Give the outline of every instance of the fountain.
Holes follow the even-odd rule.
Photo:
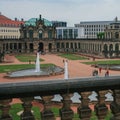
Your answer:
[[[64,72],[63,68],[57,66],[53,66],[44,68],[40,68],[40,59],[39,61],[40,57],[38,52],[37,55],[36,60],[35,69],[30,69],[20,70],[13,72],[11,72],[7,74],[7,77],[12,78],[25,77],[29,77],[34,76],[32,77],[39,76],[49,76],[54,74],[55,75],[59,74],[63,74],[63,70]]]
[[[39,57],[40,59],[39,54],[38,52],[37,54],[36,63],[36,67],[35,71],[38,72],[40,72],[40,62]]]
[[[68,79],[68,63],[66,59],[64,62],[64,79]]]

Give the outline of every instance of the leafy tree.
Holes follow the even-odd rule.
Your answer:
[[[97,38],[100,39],[104,39],[105,35],[105,33],[103,32],[101,32],[97,34]]]

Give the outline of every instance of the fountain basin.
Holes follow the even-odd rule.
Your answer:
[[[64,69],[60,67],[56,66],[50,66],[52,67],[43,68],[42,70],[42,67],[38,73],[35,69],[30,69],[22,70],[11,72],[7,74],[7,77],[11,78],[26,77],[30,77],[33,76],[33,77],[37,76],[35,77],[39,76],[37,77],[44,76],[48,76],[52,75],[63,74],[64,73]]]
[[[108,69],[109,67],[109,70],[113,70],[120,71],[120,65],[114,65],[116,64],[108,65],[99,64],[94,66],[100,68],[101,67],[103,69]]]

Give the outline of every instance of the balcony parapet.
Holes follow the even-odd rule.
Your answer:
[[[53,80],[37,81],[22,82],[4,83],[0,83],[0,99],[4,98],[17,97],[29,96],[36,95],[43,95],[41,96],[48,95],[59,94],[66,93],[69,88],[69,93],[72,93],[76,91],[82,92],[96,90],[96,91],[100,90],[113,89],[120,89],[120,76],[111,76],[109,77],[98,77],[80,78],[74,78],[66,80],[62,79]]]
[[[42,103],[44,107],[43,111],[41,113],[41,120],[56,120],[56,118],[53,112],[51,109],[52,102],[51,101],[54,95],[59,93],[62,97],[62,106],[59,111],[59,115],[61,119],[62,120],[73,120],[74,114],[73,110],[71,109],[71,105],[72,103],[71,98],[74,92],[78,92],[80,94],[81,98],[80,97],[81,102],[82,103],[78,104],[77,111],[78,116],[79,114],[79,119],[84,120],[90,120],[90,119],[92,115],[92,110],[89,103],[90,103],[89,97],[94,90],[97,94],[97,101],[94,105],[94,111],[98,120],[104,120],[109,110],[111,109],[112,113],[112,117],[109,119],[114,120],[120,120],[120,76],[110,76],[106,77],[99,77],[79,78],[74,78],[66,80],[62,79],[53,80],[37,81],[20,82],[8,83],[0,83],[0,103],[2,114],[0,117],[1,120],[14,120],[10,114],[9,113],[10,108],[11,104],[10,104],[13,98],[19,98],[23,102],[22,107],[23,105],[23,112],[20,116],[20,120],[35,120],[35,118],[32,112],[31,113],[32,103],[34,96],[41,96],[42,102]],[[106,103],[106,99],[105,94],[109,91],[111,91],[113,97],[113,101],[109,102],[109,106],[108,108],[108,103]]]

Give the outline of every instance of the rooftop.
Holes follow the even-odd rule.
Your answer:
[[[30,25],[35,26],[36,24],[36,20],[39,20],[39,18],[32,18],[25,22],[25,25],[28,26]],[[44,21],[45,26],[52,26],[52,22],[44,18],[40,18]]]
[[[12,20],[9,18],[1,14],[0,15],[0,24],[3,26],[12,26],[16,27],[22,25],[20,24],[24,24],[24,21],[20,21],[16,20],[18,21]]]

